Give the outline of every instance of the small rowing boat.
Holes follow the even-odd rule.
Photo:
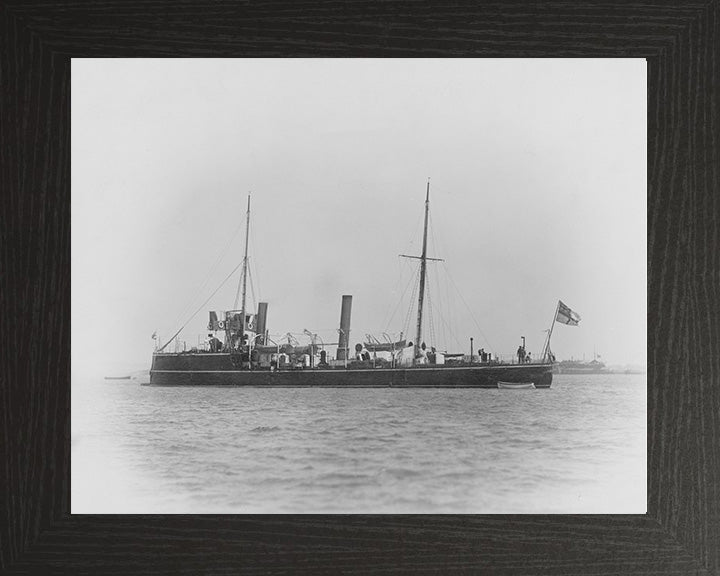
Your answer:
[[[528,389],[534,389],[536,388],[533,382],[518,382],[520,383],[498,381],[497,384],[498,389],[509,389],[513,390]]]

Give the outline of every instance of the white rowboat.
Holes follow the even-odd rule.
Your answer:
[[[498,381],[497,385],[498,389],[511,389],[515,390],[526,389],[535,389],[535,386],[533,382],[521,383],[515,383]]]

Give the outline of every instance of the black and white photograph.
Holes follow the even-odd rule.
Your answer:
[[[647,74],[645,59],[81,59],[72,59],[71,122],[71,334],[71,505],[73,514],[645,514],[647,510]]]

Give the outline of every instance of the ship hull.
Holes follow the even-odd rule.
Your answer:
[[[149,384],[157,386],[246,386],[269,387],[339,387],[356,388],[415,387],[440,388],[498,388],[498,382],[522,383],[533,382],[536,388],[549,388],[552,382],[552,365],[545,364],[453,366],[447,365],[431,365],[406,368],[388,368],[354,367],[343,368],[270,370],[266,369],[250,370],[239,370],[233,363],[230,354],[154,354]]]

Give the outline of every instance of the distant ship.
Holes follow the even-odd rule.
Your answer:
[[[603,362],[599,361],[596,356],[590,361],[568,360],[561,361],[555,365],[555,373],[560,374],[606,374],[610,373]]]
[[[247,314],[246,297],[248,234],[250,219],[250,198],[248,198],[245,250],[241,280],[241,309],[224,312],[224,318],[218,319],[216,312],[210,312],[208,328],[213,334],[206,349],[195,348],[172,352],[163,351],[179,332],[153,353],[149,385],[160,385],[294,387],[399,387],[490,388],[507,387],[515,384],[549,389],[552,382],[553,363],[544,358],[539,361],[507,363],[483,356],[484,361],[474,362],[473,351],[467,361],[462,354],[445,354],[425,345],[423,338],[423,316],[427,260],[437,260],[427,256],[429,200],[429,181],[426,193],[422,254],[410,257],[420,260],[417,318],[414,344],[405,340],[381,342],[377,340],[356,344],[354,356],[349,351],[352,296],[343,295],[336,357],[332,359],[324,348],[331,344],[318,343],[311,333],[307,333],[312,339],[309,345],[273,342],[266,328],[268,304],[260,301],[254,314]]]

